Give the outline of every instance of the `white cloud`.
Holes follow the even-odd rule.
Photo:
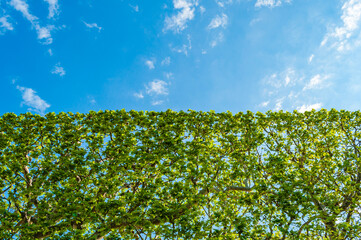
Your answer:
[[[291,91],[288,95],[287,97],[292,100],[293,99],[297,99],[299,97],[300,93],[301,92],[296,93],[293,91]]]
[[[53,55],[52,49],[48,49],[48,53],[50,56],[54,56]]]
[[[155,68],[155,60],[151,61],[153,60],[146,60],[145,63],[146,67],[147,65],[150,70],[151,70]]]
[[[50,107],[50,105],[40,98],[33,89],[19,86],[15,87],[22,93],[22,97],[23,101],[21,104],[21,106],[24,104],[30,107],[28,110],[37,112],[41,114],[43,114],[46,109]]]
[[[161,100],[156,100],[158,101],[152,101],[152,105],[160,105],[165,101]]]
[[[174,9],[175,9],[179,10],[177,14],[170,17],[166,17],[165,20],[165,24],[164,31],[171,30],[178,33],[185,29],[187,26],[187,22],[193,19],[195,15],[194,13],[195,9],[195,6],[199,5],[197,1],[189,0],[173,0]]]
[[[262,21],[262,18],[255,18],[250,21],[250,26],[252,26],[261,21]]]
[[[167,86],[169,84],[164,81],[156,79],[156,80],[153,81],[149,83],[146,87],[147,94],[152,95],[168,95],[168,91]]]
[[[12,31],[14,29],[12,24],[8,21],[9,15],[5,15],[5,16],[0,17],[0,35],[7,31]]]
[[[208,29],[212,29],[217,28],[221,26],[221,27],[225,28],[226,24],[227,26],[228,20],[228,16],[225,14],[223,12],[221,16],[217,15],[217,16],[213,18],[208,26]]]
[[[225,5],[228,5],[233,3],[233,0],[215,0],[215,2],[216,2],[218,6],[223,7],[225,7]]]
[[[173,77],[173,73],[171,72],[166,72],[168,73],[164,73],[164,76],[168,79],[174,78]]]
[[[38,37],[39,40],[43,40],[42,44],[51,44],[53,40],[51,36],[51,32],[54,28],[54,26],[50,25],[45,27],[41,27],[36,16],[32,15],[29,11],[29,6],[25,1],[21,0],[11,0],[9,4],[16,9],[16,10],[21,12],[26,19],[31,22],[32,26],[36,29]]]
[[[36,25],[35,27],[37,31],[38,35],[38,39],[42,40],[43,38],[44,40],[43,44],[51,44],[53,40],[52,41],[51,34],[51,30],[55,29],[54,28],[54,26],[50,25],[46,27],[41,27],[40,25]]]
[[[309,58],[308,61],[310,63],[313,61],[314,55],[313,53]]]
[[[66,73],[63,67],[60,66],[60,63],[59,63],[57,64],[56,64],[51,72],[52,74],[56,74],[60,76],[64,76]]]
[[[204,14],[206,10],[205,7],[201,6],[198,8],[200,9],[200,13],[203,15]]]
[[[161,63],[161,65],[168,65],[166,66],[170,65],[171,61],[170,57],[167,57],[163,59]]]
[[[143,99],[144,98],[144,94],[143,96],[142,92],[138,93],[134,93],[134,95],[136,98]]]
[[[59,9],[58,0],[43,0],[46,1],[49,5],[49,13],[48,18],[52,18],[56,15],[58,14]]]
[[[92,96],[87,96],[89,103],[93,105],[97,103],[94,97]]]
[[[329,87],[333,84],[328,79],[334,75],[323,72],[319,74],[310,75],[308,70],[307,72],[298,70],[293,67],[289,67],[279,72],[264,77],[260,84],[262,84],[262,93],[263,97],[258,106],[263,107],[264,105],[271,106],[277,111],[286,109],[290,111],[294,109],[299,109],[303,110],[310,107],[318,109],[320,105],[307,105],[310,103],[321,103],[331,95],[334,94],[334,89],[328,89],[325,87]],[[318,89],[317,92],[313,91],[305,91],[309,89]]]
[[[323,82],[329,78],[329,75],[321,76],[319,73],[311,78],[309,83],[307,84],[306,85],[303,89],[304,90],[312,89],[316,89],[323,88],[327,86],[327,85]]]
[[[280,98],[282,99],[278,99],[276,100],[275,111],[280,111],[282,109],[282,105],[284,100],[284,98]]]
[[[285,80],[285,86],[287,86],[291,81],[291,79],[289,75],[286,75]]]
[[[344,3],[342,7],[342,14],[341,18],[343,23],[343,26],[335,28],[332,32],[327,33],[322,42],[321,41],[321,46],[324,46],[327,42],[331,40],[335,40],[331,45],[331,47],[336,47],[338,51],[342,52],[342,51],[350,49],[349,40],[357,29],[358,30],[361,17],[361,0],[349,0]]]
[[[266,101],[264,102],[263,102],[259,105],[262,107],[267,107],[269,105],[270,101]]]
[[[311,111],[313,109],[318,110],[322,107],[322,103],[315,103],[317,104],[307,105],[302,105],[302,106],[297,108],[298,111],[302,113],[304,113],[306,111]]]
[[[275,7],[279,6],[283,3],[289,3],[292,1],[290,0],[257,0],[257,2],[255,4],[256,7],[264,7],[262,6],[271,7]]]
[[[299,80],[296,75],[295,70],[292,68],[287,68],[286,70],[280,73],[275,73],[265,78],[267,84],[277,89],[284,87],[296,85],[294,84]]]
[[[137,5],[134,6],[130,4],[129,5],[135,12],[139,12],[139,6]]]
[[[102,29],[102,27],[98,26],[97,23],[88,23],[84,21],[82,22],[84,23],[86,27],[91,29],[94,28],[98,29],[99,33]]]
[[[213,48],[219,44],[219,43],[224,41],[224,36],[222,32],[220,32],[217,36],[216,38],[211,41],[210,46]]]

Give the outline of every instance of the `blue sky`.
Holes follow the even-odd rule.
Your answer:
[[[360,110],[361,76],[361,0],[168,0],[160,1],[138,0],[76,0],[72,1],[54,0],[0,0],[0,115],[9,112],[21,113],[29,111],[41,114],[49,112],[86,112],[90,110],[125,109],[164,111],[169,108],[176,111],[189,109],[222,112],[282,110],[286,111],[330,108],[353,110]]]

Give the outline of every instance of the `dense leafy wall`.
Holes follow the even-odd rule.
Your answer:
[[[361,113],[335,110],[303,113],[271,112],[254,114],[250,112],[236,114],[192,111],[184,112],[141,112],[120,110],[81,114],[49,113],[43,117],[29,113],[20,115],[6,114],[0,117],[0,239],[102,239],[105,235],[107,239],[339,239],[357,239],[361,230],[360,214],[361,176],[360,139]]]

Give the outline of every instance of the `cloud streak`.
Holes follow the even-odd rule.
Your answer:
[[[92,29],[93,28],[98,29],[98,31],[99,33],[102,29],[102,27],[98,26],[97,23],[88,23],[84,21],[83,22],[87,28]]]
[[[328,79],[329,77],[328,75],[324,76],[319,75],[321,74],[316,74],[318,75],[313,76],[303,89],[304,90],[315,89],[319,89],[323,88],[327,86],[328,85],[324,84],[324,81]]]
[[[39,97],[33,89],[19,86],[15,87],[21,92],[23,101],[20,106],[25,105],[29,107],[28,110],[30,111],[34,111],[38,113],[43,114],[47,108],[49,108],[51,105]]]
[[[58,0],[43,0],[49,4],[49,13],[48,18],[55,18],[53,17],[59,13],[59,9]]]
[[[51,44],[53,40],[51,36],[51,32],[54,28],[54,26],[50,25],[49,25],[45,27],[40,26],[39,22],[37,17],[33,15],[29,12],[29,6],[25,1],[21,0],[11,0],[9,3],[14,9],[22,13],[24,17],[28,20],[35,29],[37,31],[38,39],[42,41],[43,44]]]

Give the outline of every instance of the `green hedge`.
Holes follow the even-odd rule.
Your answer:
[[[0,239],[109,239],[358,239],[361,231],[361,185],[361,112],[325,110],[300,113],[296,112],[238,113],[234,115],[229,112],[218,113],[189,111],[143,112],[110,111],[90,112],[86,114],[52,113],[41,116],[28,113],[17,116],[11,113],[0,115]]]

